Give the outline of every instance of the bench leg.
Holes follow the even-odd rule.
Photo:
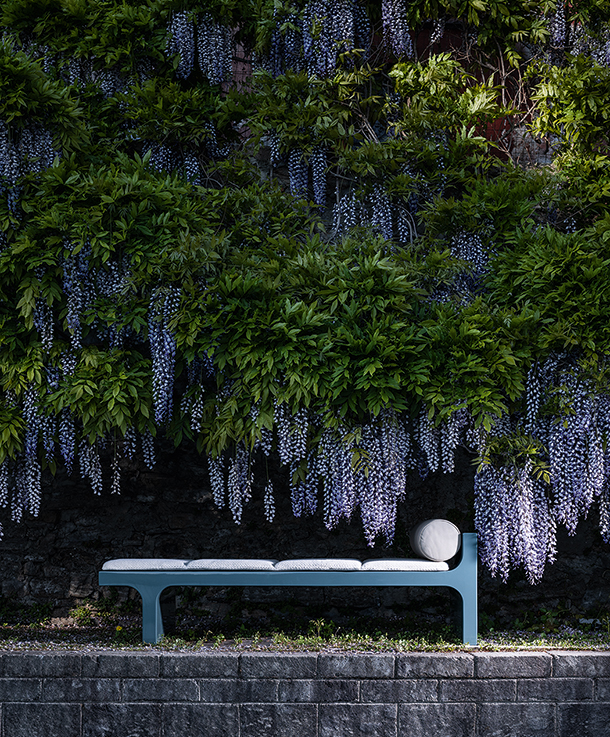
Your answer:
[[[478,638],[478,616],[477,597],[476,590],[468,595],[460,594],[462,601],[462,635],[463,643],[476,647]]]
[[[156,644],[164,634],[163,622],[160,603],[160,597],[162,590],[157,587],[150,587],[141,585],[137,587],[142,599],[142,634],[143,642]]]

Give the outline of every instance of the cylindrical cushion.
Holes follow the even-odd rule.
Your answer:
[[[423,522],[414,527],[409,534],[411,547],[416,554],[431,561],[447,561],[456,555],[460,548],[461,542],[461,535],[459,529],[450,521],[442,519],[432,519]]]

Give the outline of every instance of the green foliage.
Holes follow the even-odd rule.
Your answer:
[[[580,154],[606,153],[608,145],[608,129],[610,98],[610,70],[595,63],[589,58],[581,55],[572,60],[571,64],[562,68],[547,64],[536,64],[530,72],[539,77],[533,99],[537,101],[537,115],[533,123],[533,129],[536,133],[555,136],[561,146]]]
[[[524,230],[517,230],[512,237],[512,247],[507,249],[494,261],[488,282],[491,290],[491,298],[500,306],[520,310],[536,310],[537,333],[531,336],[534,348],[542,354],[554,350],[577,349],[586,353],[605,354],[610,338],[610,286],[607,275],[610,264],[610,247],[592,232],[569,234],[561,234],[549,227],[535,229],[530,226]]]
[[[544,475],[543,450],[524,433],[493,438],[496,417],[523,412],[525,379],[531,365],[561,350],[578,356],[602,385],[608,378],[599,369],[609,341],[610,160],[607,151],[610,75],[588,55],[571,56],[550,45],[548,27],[558,5],[527,0],[426,0],[406,5],[418,56],[394,59],[383,39],[380,2],[364,2],[373,28],[371,49],[341,48],[336,70],[326,78],[316,73],[303,51],[295,52],[295,69],[279,74],[265,53],[301,30],[307,4],[302,0],[214,0],[210,2],[107,0],[6,0],[0,12],[0,132],[17,152],[30,128],[50,131],[56,156],[53,166],[0,170],[0,462],[23,455],[27,431],[22,406],[28,391],[37,395],[41,416],[54,421],[69,409],[81,440],[121,442],[132,430],[189,442],[216,456],[243,440],[249,449],[273,426],[275,404],[286,404],[294,414],[305,406],[321,419],[306,441],[313,449],[325,427],[349,427],[356,435],[364,424],[390,410],[415,418],[427,414],[437,427],[462,408],[490,434],[485,459],[532,460]],[[241,49],[254,50],[260,63],[246,79],[210,84],[203,64],[178,75],[181,58],[169,44],[168,22],[183,10],[195,24],[192,39],[199,53],[198,24],[222,23],[234,29]],[[154,363],[149,336],[161,325],[175,343],[175,410],[171,419],[155,422]],[[323,151],[322,173],[334,195],[311,207],[309,190],[290,195],[285,162],[295,150],[303,158],[305,179]],[[553,166],[522,167],[504,139],[517,131],[527,141],[545,137],[556,153]],[[585,0],[568,9],[568,22],[587,21],[589,49],[603,40],[609,13],[603,0]],[[77,263],[95,276],[75,328],[68,272]],[[332,215],[349,197],[369,216],[344,226]],[[450,29],[445,40],[429,44],[432,21],[442,19]],[[481,245],[480,264],[459,250],[461,237]],[[176,307],[168,317],[151,308],[175,295]],[[53,326],[52,340],[44,339],[40,325],[45,314]],[[104,290],[98,284],[120,273],[120,287]],[[324,18],[309,29],[319,41]],[[68,353],[75,364],[69,372],[61,369]],[[564,416],[568,405],[545,408]],[[375,210],[386,204],[389,224]],[[194,404],[202,410],[195,423],[190,412]]]
[[[71,90],[60,82],[49,79],[39,64],[24,53],[16,49],[10,40],[3,40],[0,44],[0,117],[14,129],[19,130],[33,122],[46,124],[51,126],[56,144],[66,150],[82,149],[90,141],[83,123],[83,110]]]

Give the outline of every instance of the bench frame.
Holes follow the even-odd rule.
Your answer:
[[[342,586],[346,587],[367,586],[425,586],[453,588],[461,598],[460,614],[463,644],[477,646],[478,620],[477,597],[477,537],[475,533],[461,533],[461,557],[457,566],[447,571],[292,571],[160,570],[156,571],[120,570],[103,570],[99,572],[99,585],[104,586],[127,586],[137,590],[142,598],[143,642],[156,644],[164,634],[160,597],[164,589],[175,586],[270,586],[274,587],[283,586]]]

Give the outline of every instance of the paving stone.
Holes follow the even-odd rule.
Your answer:
[[[161,737],[161,705],[157,704],[85,704],[82,708],[82,737]],[[64,737],[63,732],[58,732],[56,737]],[[52,733],[48,733],[46,737],[51,737]]]
[[[186,679],[125,679],[122,683],[122,697],[123,702],[152,701],[163,701],[167,702],[178,701],[199,701],[199,685],[197,681]]]
[[[80,737],[81,706],[76,704],[4,703],[2,712],[3,722],[3,737]]]
[[[478,734],[487,737],[549,737],[555,734],[555,715],[556,709],[554,704],[483,704],[479,706],[478,727]]]
[[[239,679],[211,679],[200,681],[200,701],[208,703],[278,702],[278,685],[279,681],[267,679],[263,680],[253,679],[243,680]]]
[[[0,702],[24,702],[39,701],[42,694],[42,682],[40,679],[22,678],[0,678]]]
[[[474,659],[472,655],[467,653],[412,653],[396,656],[396,677],[401,678],[468,678],[474,676]]]
[[[11,677],[78,676],[81,672],[81,655],[70,653],[42,653],[0,653],[0,677]]]
[[[234,737],[239,734],[239,713],[237,705],[221,704],[168,704],[163,707],[163,722],[162,737]]]
[[[397,733],[397,706],[393,704],[327,704],[319,706],[318,727],[318,737],[395,737]]]
[[[361,702],[378,703],[395,703],[407,702],[412,703],[438,701],[438,681],[433,679],[395,680],[383,679],[385,680],[369,680],[361,682]]]
[[[586,700],[592,700],[594,695],[594,683],[593,679],[565,678],[547,678],[543,679],[525,679],[517,681],[517,701],[535,701],[562,702]]]
[[[336,678],[394,678],[395,656],[390,654],[369,655],[365,654],[321,654],[318,658],[318,673],[319,677]]]
[[[98,702],[102,701],[111,702],[117,702],[121,700],[120,679],[108,679],[94,678],[86,679],[78,678],[74,679],[64,678],[48,678],[43,683],[43,699],[48,702]]]
[[[317,737],[317,706],[313,704],[282,704],[278,705],[254,704],[248,704],[240,707],[240,737]]]
[[[334,702],[358,702],[360,681],[350,680],[318,679],[312,680],[279,681],[278,702],[304,702],[311,703]]]
[[[83,656],[81,676],[87,677],[110,678],[114,677],[157,678],[159,674],[159,655],[155,653],[131,653],[110,653],[88,654]]]
[[[317,676],[317,654],[306,653],[302,654],[248,653],[243,653],[240,660],[240,673],[243,678],[310,678]]]
[[[558,737],[607,737],[610,733],[610,704],[590,703],[578,703],[576,704],[561,704],[557,705],[558,717]]]
[[[553,677],[610,677],[610,653],[604,652],[599,652],[594,654],[583,652],[575,652],[571,651],[563,652],[553,653]]]
[[[398,704],[398,737],[474,737],[475,733],[476,713],[476,705],[469,703],[463,704]]]
[[[470,702],[491,702],[516,701],[516,680],[493,679],[479,680],[454,680],[440,681],[439,688],[439,701]]]
[[[240,656],[237,652],[233,654],[226,653],[208,653],[203,654],[161,654],[160,659],[160,677],[212,678],[223,678],[238,677]]]
[[[547,653],[474,653],[475,676],[481,678],[526,678],[547,677],[551,675],[552,663],[552,656]]]

